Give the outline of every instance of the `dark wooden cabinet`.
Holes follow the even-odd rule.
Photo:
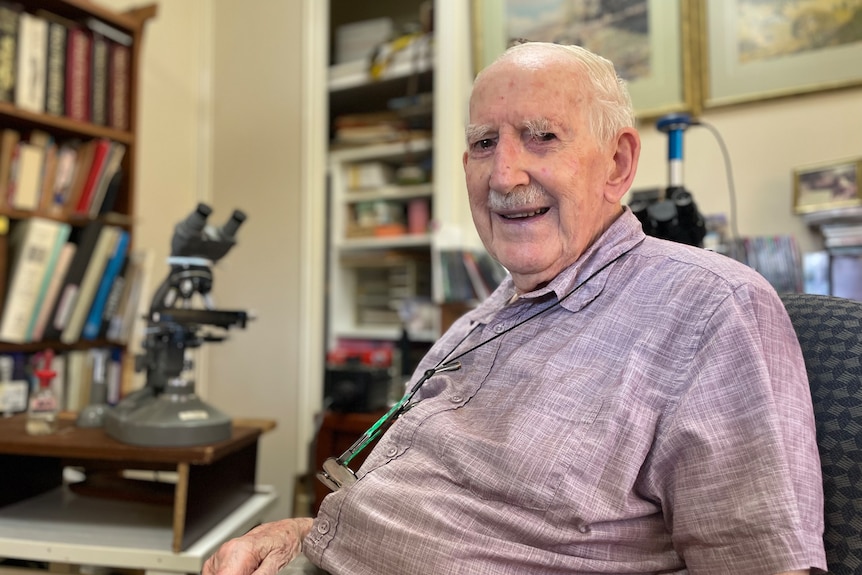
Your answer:
[[[315,453],[315,472],[321,469],[324,461],[330,457],[336,457],[340,455],[346,450],[369,428],[381,417],[386,413],[384,411],[365,413],[346,413],[326,412],[323,416],[319,432],[316,438]],[[324,484],[314,479],[314,499],[312,511],[316,514],[323,499],[330,491]],[[359,468],[373,448],[375,441],[358,454],[351,463],[351,468],[355,470]]]

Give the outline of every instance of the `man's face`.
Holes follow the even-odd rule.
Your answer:
[[[467,150],[464,155],[465,174],[473,220],[486,249],[510,271],[520,292],[528,291],[550,280],[576,260],[620,213],[620,205],[605,199],[605,183],[613,169],[614,152],[596,141],[587,124],[588,106],[586,83],[575,76],[571,65],[532,60],[528,62],[508,61],[498,62],[477,80],[470,102],[470,125],[467,130]]]

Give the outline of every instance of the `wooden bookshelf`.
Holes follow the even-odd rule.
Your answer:
[[[157,6],[152,4],[124,12],[113,11],[88,0],[30,0],[8,3],[41,20],[61,24],[65,31],[62,83],[64,107],[62,113],[49,113],[50,107],[46,104],[41,111],[21,106],[13,90],[11,98],[0,102],[0,129],[19,132],[22,142],[34,131],[48,134],[55,151],[64,143],[82,143],[103,139],[125,149],[118,167],[122,175],[109,209],[96,216],[97,208],[78,212],[58,204],[43,209],[40,195],[40,207],[33,209],[22,209],[6,197],[0,198],[0,218],[6,225],[7,236],[0,238],[1,265],[7,282],[13,270],[12,252],[7,245],[16,226],[33,218],[38,217],[68,225],[71,233],[67,241],[74,241],[79,231],[95,220],[121,229],[129,234],[129,255],[134,247],[135,218],[139,75],[141,67],[141,49],[146,22],[157,15]],[[92,26],[98,24],[105,25],[129,41],[123,45],[128,57],[122,84],[124,96],[116,99],[114,109],[121,110],[124,120],[122,127],[108,118],[94,123],[91,108],[86,121],[70,117],[66,90],[70,82],[68,73],[71,29],[84,29],[91,39],[99,35]],[[34,354],[50,348],[57,353],[108,347],[126,349],[126,343],[99,338],[62,343],[56,338],[45,337],[22,342],[0,341],[0,354]],[[5,312],[9,292],[5,290],[0,311]],[[59,299],[45,300],[41,306],[54,306]],[[109,67],[105,69],[107,83],[114,69]],[[88,101],[92,102],[92,83],[86,83],[89,88]],[[104,101],[106,107],[111,93],[106,87]],[[43,159],[41,175],[45,178],[47,162]],[[122,41],[106,40],[111,49]],[[51,187],[40,184],[37,190],[48,191]],[[50,265],[42,277],[52,277]],[[16,48],[22,39],[16,36]],[[50,75],[46,64],[45,75]]]

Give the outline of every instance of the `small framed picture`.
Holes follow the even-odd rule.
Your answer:
[[[862,158],[856,158],[826,163],[800,167],[794,170],[794,211],[799,214],[803,214],[846,207],[862,206],[859,186],[862,181]]]

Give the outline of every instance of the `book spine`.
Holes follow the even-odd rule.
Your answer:
[[[45,111],[50,114],[61,116],[65,114],[65,76],[67,32],[66,26],[59,22],[49,22],[48,30],[47,70]]]
[[[18,51],[17,56],[17,75],[15,85],[15,103],[19,108],[39,113],[44,112],[46,79],[47,55],[47,21],[29,13],[22,12],[19,24]]]
[[[120,230],[115,249],[106,266],[96,292],[93,298],[93,302],[87,314],[81,335],[81,339],[92,340],[97,337],[101,329],[103,312],[112,286],[125,260],[129,241],[129,234],[124,230]]]
[[[103,276],[109,259],[115,248],[119,235],[119,228],[112,226],[105,226],[101,232],[91,257],[87,263],[86,268],[78,289],[76,300],[60,338],[63,343],[70,344],[79,341],[87,315],[92,305],[99,282]]]
[[[25,338],[26,341],[36,341],[34,334],[37,323],[43,311],[43,307],[50,307],[52,303],[47,301],[49,290],[55,276],[58,272],[57,267],[59,258],[63,248],[67,243],[71,229],[70,225],[66,223],[60,223],[55,242],[50,254],[44,275],[35,302],[34,309],[27,327]]]
[[[89,78],[90,70],[90,61],[91,41],[88,32],[80,28],[73,28],[68,31],[69,37],[67,45],[66,80],[66,100],[65,104],[66,116],[72,119],[85,122],[89,120],[90,104],[89,100],[90,82]]]
[[[120,130],[130,130],[129,113],[130,76],[131,52],[129,47],[118,43],[112,43],[110,47],[109,68],[108,80],[109,84],[108,107],[109,115],[108,122],[110,127]]]
[[[13,5],[0,1],[0,101],[9,102],[14,101],[16,75],[17,49],[17,43],[20,11]]]
[[[98,125],[107,125],[108,68],[108,40],[101,35],[95,34],[92,37],[91,64],[91,82],[90,86],[91,92],[91,102],[90,114],[91,122]]]
[[[13,250],[15,260],[12,265],[12,271],[6,300],[3,307],[3,316],[0,325],[0,340],[15,343],[24,343],[38,294],[60,226],[58,222],[37,218],[21,221],[12,232],[15,236]]]

